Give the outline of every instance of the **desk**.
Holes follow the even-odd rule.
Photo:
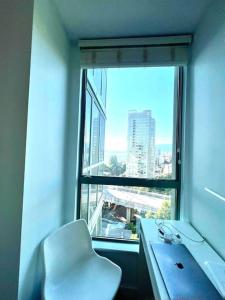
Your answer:
[[[157,227],[154,220],[146,219],[142,219],[140,232],[141,244],[143,248],[143,252],[145,256],[148,269],[152,285],[154,296],[156,300],[170,300],[164,283],[156,261],[152,250],[150,245],[153,243],[162,242],[158,235]],[[221,258],[207,243],[208,242],[198,243],[194,242],[181,235],[182,237],[182,242],[189,250],[195,259],[215,286],[216,288],[216,283],[214,278],[212,277],[205,264],[206,261],[209,261],[221,264],[224,264],[224,262]],[[189,223],[181,221],[165,221],[165,224],[169,225],[170,223],[176,227],[180,231],[195,240],[201,240],[202,238],[197,232]],[[176,230],[172,228],[173,231],[176,232]]]

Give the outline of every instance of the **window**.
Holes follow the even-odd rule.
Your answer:
[[[181,93],[182,67],[168,66],[164,67],[146,67],[90,69],[83,70],[81,137],[79,181],[78,195],[81,203],[78,208],[78,217],[86,219],[93,237],[133,240],[138,240],[140,218],[152,218],[175,219],[178,214],[180,178],[180,167],[179,162],[180,158],[181,106]]]

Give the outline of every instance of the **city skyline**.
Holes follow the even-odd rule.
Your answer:
[[[127,151],[128,148],[126,134],[128,129],[127,118],[128,112],[131,110],[142,111],[147,110],[151,110],[153,116],[157,122],[155,144],[172,144],[173,126],[174,77],[175,73],[175,67],[140,67],[138,68],[112,68],[107,69],[107,96],[106,111],[107,115],[106,126],[106,132],[105,151],[118,152]]]
[[[108,163],[110,159],[113,155],[117,157],[118,161],[126,163],[127,154],[127,150],[118,151],[112,150],[114,151],[108,150],[104,152],[105,162]],[[160,152],[161,154],[165,154],[172,153],[172,144],[155,144],[155,146],[156,154]]]

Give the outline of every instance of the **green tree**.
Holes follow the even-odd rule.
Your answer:
[[[155,212],[154,212],[151,210],[150,210],[146,212],[145,217],[146,218],[155,218]]]
[[[150,218],[155,219],[153,218],[162,219],[170,219],[171,217],[171,202],[167,200],[164,200],[162,203],[161,207],[159,208],[157,212],[153,212],[152,210],[147,211],[144,216],[146,218]]]
[[[158,210],[156,214],[156,218],[163,219],[170,219],[171,217],[171,202],[167,200],[164,200],[162,203],[161,207]]]
[[[127,225],[127,229],[132,231],[132,234],[136,234],[136,225],[132,222],[131,222]]]
[[[114,156],[111,156],[109,163],[109,165],[105,165],[104,169],[105,171],[110,173],[113,176],[118,176],[123,174],[126,170],[126,165],[122,163],[118,162],[117,156],[116,155],[112,155]]]

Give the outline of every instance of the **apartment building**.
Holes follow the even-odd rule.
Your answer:
[[[128,141],[127,162],[127,176],[134,177],[150,178],[154,178],[155,160],[155,121],[151,114],[151,110],[147,110],[142,112],[130,111],[128,115],[128,132],[127,137]]]

